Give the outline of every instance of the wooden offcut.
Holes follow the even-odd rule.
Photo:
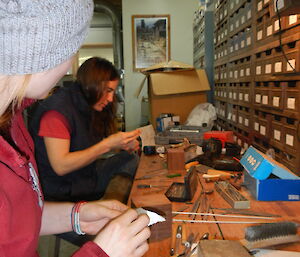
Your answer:
[[[150,194],[146,195],[137,195],[131,198],[131,204],[133,208],[137,208],[141,207],[147,210],[153,211],[162,216],[167,220],[164,222],[160,222],[155,224],[150,227],[151,232],[151,236],[149,240],[151,242],[159,241],[167,238],[171,238],[172,228],[172,207],[171,203],[164,194]]]
[[[167,150],[167,166],[168,170],[172,171],[179,170],[185,170],[185,160],[184,149],[182,148],[171,148]]]
[[[198,250],[198,256],[205,257],[249,257],[251,256],[245,248],[240,243],[236,241],[224,240],[201,240],[199,241]]]

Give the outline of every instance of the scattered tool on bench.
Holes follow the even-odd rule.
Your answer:
[[[179,173],[172,173],[165,176],[168,178],[180,177],[182,175]]]
[[[247,249],[251,250],[257,248],[263,248],[276,245],[296,242],[300,242],[300,236],[296,234],[299,224],[292,222],[278,222],[276,223],[268,223],[260,225],[252,226],[247,227],[245,233],[245,239],[240,241]]]
[[[200,193],[199,197],[198,197],[193,206],[191,213],[196,213],[198,210],[200,206],[203,199],[203,195],[204,194]],[[195,220],[196,215],[195,214],[191,214],[188,216],[192,218],[191,219]]]
[[[199,165],[199,162],[197,161],[192,161],[194,162],[190,162],[186,164],[185,165],[185,169],[188,170],[193,166],[195,166]]]
[[[191,248],[193,244],[197,239],[199,235],[199,233],[197,233],[195,237],[194,233],[190,233],[188,237],[186,242],[184,244],[184,248],[185,246],[183,253],[179,254],[178,257],[183,257],[190,256]]]
[[[232,207],[236,209],[249,209],[250,207],[250,200],[249,200],[245,197],[234,187],[228,182],[226,181],[216,181],[215,184],[215,188],[216,190],[224,200],[228,202],[231,206]]]
[[[209,234],[207,231],[206,234],[205,232],[199,240],[197,244],[185,257],[189,257],[193,255],[198,248],[199,244],[200,241],[203,240],[208,240],[209,238]]]
[[[138,183],[137,188],[167,188],[167,186],[162,186],[147,184],[139,184]]]
[[[239,214],[244,215],[257,216],[274,217],[281,217],[280,215],[274,214],[263,212],[259,212],[248,210],[241,209],[227,208],[218,208],[212,207],[210,208],[219,211],[221,211],[221,214]]]
[[[208,169],[206,173],[202,175],[204,176],[203,177],[206,181],[207,182],[211,181],[228,180],[232,178],[237,178],[241,176],[238,173],[237,175],[231,172],[227,171],[218,170],[214,169]]]
[[[180,213],[188,209],[190,207],[188,206],[185,207],[177,211],[178,213],[175,213],[171,216],[174,217],[178,215],[179,212]]]
[[[143,180],[150,179],[156,176],[159,176],[157,175],[146,175],[142,176],[134,179],[137,180]]]
[[[173,256],[174,254],[178,254],[179,253],[179,249],[182,242],[182,227],[183,226],[179,225],[178,224],[177,229],[175,237],[175,247],[174,247],[172,252],[172,248],[171,250],[171,254],[173,252]]]

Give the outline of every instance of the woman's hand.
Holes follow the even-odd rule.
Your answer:
[[[122,149],[127,151],[129,152],[133,152],[138,150],[139,148],[139,141],[135,139],[135,140],[129,142],[129,143]]]
[[[115,200],[110,200],[104,201],[96,201],[90,202],[83,204],[80,208],[80,226],[82,231],[88,234],[94,235],[98,233],[100,229],[101,229],[112,219],[120,215],[128,209],[128,207],[120,202]]]
[[[129,209],[118,217],[113,220],[109,223],[105,227],[96,237],[93,241],[97,244],[111,257],[138,257],[143,256],[149,247],[147,241],[150,236],[150,229],[148,228],[149,218],[147,215],[142,215],[138,216],[137,212],[133,209]]]
[[[128,132],[119,132],[111,135],[102,141],[106,141],[106,142],[109,146],[111,150],[115,149],[134,150],[136,149],[136,144],[138,143],[136,139],[140,135],[140,131],[139,129]]]

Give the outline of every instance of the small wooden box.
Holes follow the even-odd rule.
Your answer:
[[[131,200],[131,204],[133,208],[137,208],[141,207],[148,210],[153,211],[163,216],[167,220],[164,222],[160,222],[155,224],[150,227],[151,235],[149,241],[153,242],[162,240],[166,238],[170,238],[172,233],[172,206],[170,201],[162,194],[151,194],[147,195],[134,196]]]
[[[171,148],[167,150],[167,166],[168,170],[172,171],[177,170],[184,170],[185,168],[185,158],[184,149],[182,148]]]

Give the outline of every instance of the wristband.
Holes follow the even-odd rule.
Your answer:
[[[75,203],[72,209],[71,216],[71,222],[72,228],[75,233],[79,235],[85,235],[85,233],[81,231],[80,222],[80,217],[79,212],[81,205],[85,204],[87,202],[83,201],[82,201]]]

